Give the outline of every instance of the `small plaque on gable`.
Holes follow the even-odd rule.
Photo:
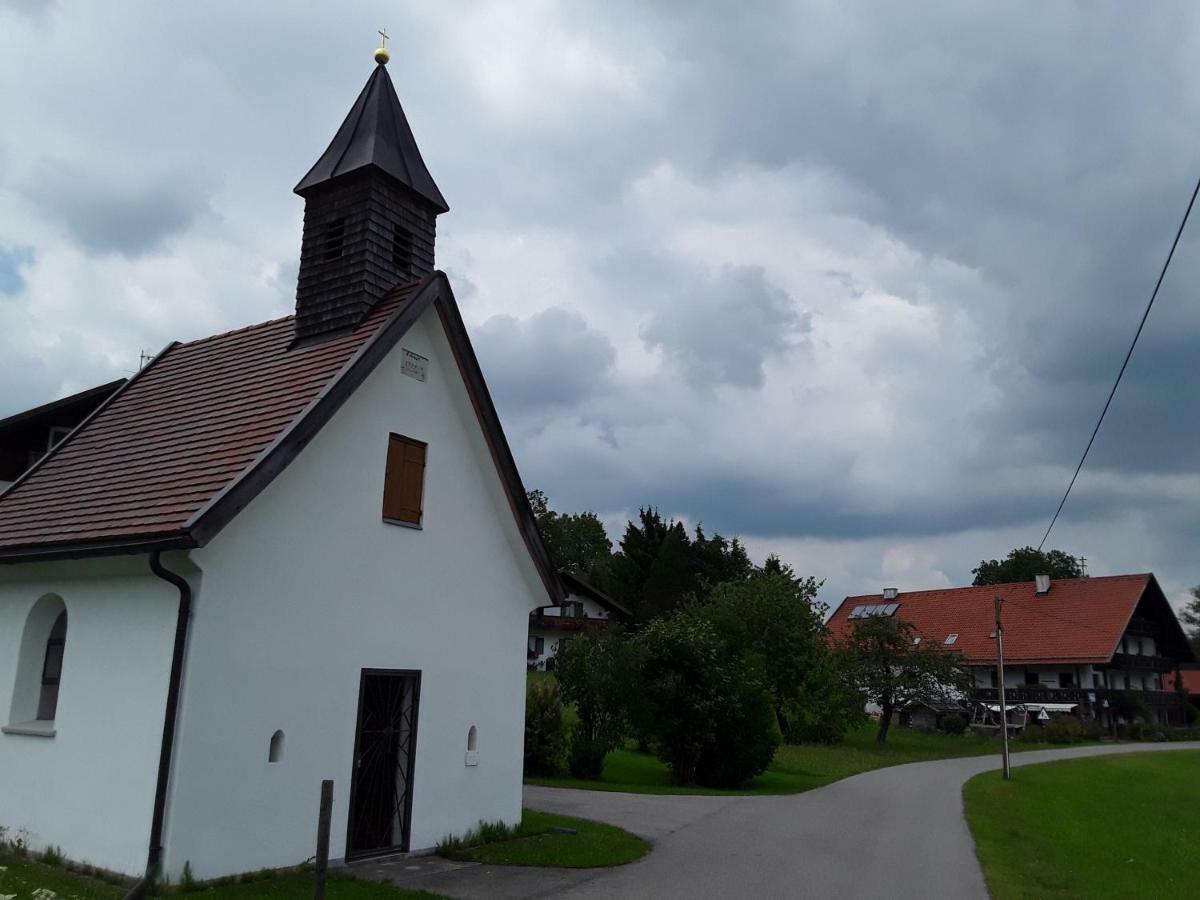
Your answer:
[[[427,381],[427,375],[428,359],[407,349],[402,349],[402,372],[406,375],[422,382]]]

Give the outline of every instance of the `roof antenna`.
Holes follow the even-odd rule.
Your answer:
[[[375,50],[374,54],[374,58],[377,63],[381,65],[386,65],[390,59],[390,53],[385,46],[389,36],[388,36],[385,28],[377,31],[381,38],[381,42],[380,47]]]
[[[150,360],[151,361],[153,357],[144,350],[140,350],[139,366],[138,368],[140,372]]]
[[[1088,578],[1089,576],[1087,569],[1087,561],[1086,557],[1081,556],[1079,559],[1081,575],[1080,577],[1084,578]]]

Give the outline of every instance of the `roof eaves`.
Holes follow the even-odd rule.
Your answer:
[[[443,273],[434,273],[441,277],[445,291],[436,305],[473,406],[484,432],[494,463],[505,487],[511,510],[552,602],[556,604],[565,597],[563,586],[542,537],[494,405],[449,284]]]
[[[590,597],[601,605],[620,613],[627,617],[632,618],[632,612],[603,592],[599,590],[583,579],[566,569],[559,569],[558,573],[560,578],[569,586]]]
[[[425,309],[438,298],[437,272],[429,274],[412,290],[412,294],[372,336],[354,354],[303,411],[232,481],[191,517],[184,526],[200,547],[211,541],[222,528],[288,466],[407,332]]]
[[[123,537],[109,540],[67,541],[55,544],[42,543],[20,547],[0,549],[0,566],[21,563],[45,562],[106,556],[146,553],[157,550],[193,549],[196,545],[191,537],[181,532],[165,535]]]

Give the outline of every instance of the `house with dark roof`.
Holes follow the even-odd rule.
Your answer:
[[[585,632],[603,630],[632,619],[632,613],[625,607],[572,572],[564,569],[559,572],[566,596],[560,604],[541,607],[530,613],[527,652],[527,666],[530,671],[553,671],[558,650],[562,642]]]
[[[520,653],[532,610],[559,604],[565,592],[543,544],[447,276],[435,268],[435,221],[449,209],[422,159],[381,55],[379,62],[329,147],[295,189],[305,203],[295,315],[168,347],[132,378],[0,421],[0,457],[7,486],[0,500],[0,824],[29,842],[116,872],[179,875],[186,863],[200,879],[301,863],[312,856],[317,798],[323,779],[335,782],[330,855],[335,859],[426,849],[483,821],[520,820],[525,669]]]
[[[1106,727],[1129,716],[1128,709],[1141,708],[1157,723],[1177,724],[1185,712],[1171,679],[1181,664],[1196,662],[1189,642],[1157,580],[1149,573],[1063,580],[1040,576],[1035,581],[1000,585],[903,592],[887,588],[882,594],[846,597],[826,623],[834,640],[851,632],[857,619],[893,615],[914,625],[914,641],[936,641],[961,656],[974,681],[969,700],[978,704],[996,704],[1000,699],[994,598],[1001,599],[1005,668],[1004,680],[1007,703],[1024,705],[1034,712],[1068,712],[1097,719]]]

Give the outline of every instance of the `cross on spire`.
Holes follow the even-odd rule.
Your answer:
[[[386,42],[389,37],[385,29],[382,29],[377,32],[381,37],[381,47],[386,49]]]

